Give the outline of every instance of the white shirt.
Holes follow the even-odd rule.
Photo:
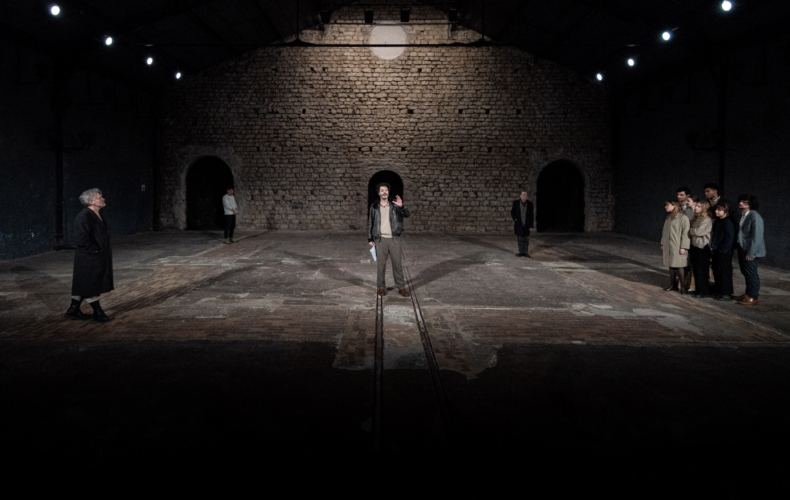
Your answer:
[[[750,212],[750,210],[748,211],[746,211],[742,216],[740,220],[740,222],[739,226],[742,226],[745,219],[748,216]]]
[[[238,208],[236,202],[235,197],[232,195],[225,194],[222,199],[224,211],[224,215],[233,215],[235,210]]]

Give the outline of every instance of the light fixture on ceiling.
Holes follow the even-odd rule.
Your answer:
[[[146,64],[148,65],[152,65],[154,61],[152,57],[148,57],[146,60]]]
[[[55,4],[50,7],[50,11],[51,15],[56,16],[57,16],[60,14],[61,10],[59,6]]]
[[[604,77],[604,75],[600,72],[596,74],[596,77],[598,81],[603,81]]]
[[[669,31],[665,31],[662,35],[662,39],[665,41],[669,41],[671,39],[672,35]]]
[[[175,76],[176,79],[180,79],[182,75],[181,72],[177,72],[176,71]]]
[[[110,46],[113,44],[113,38],[110,36],[106,36],[104,40],[105,45]]]
[[[368,10],[364,11],[364,20],[365,24],[373,24],[373,14],[374,14],[372,10]]]
[[[724,0],[721,4],[721,9],[725,11],[729,11],[732,9],[733,5],[730,1],[726,0]]]
[[[627,60],[627,64],[631,67],[635,66],[636,61],[635,60],[634,58],[630,58]]]

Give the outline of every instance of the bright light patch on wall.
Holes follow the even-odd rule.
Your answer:
[[[731,10],[733,6],[731,2],[726,0],[722,2],[721,5],[722,10],[726,11],[730,11]]]
[[[602,73],[597,73],[596,77],[598,81],[602,81],[603,79],[604,78]]]
[[[627,61],[627,64],[632,67],[635,65],[635,60],[633,58],[629,58]]]
[[[175,78],[177,79],[180,79],[182,75],[180,72],[178,72],[175,74]]]
[[[388,60],[397,58],[404,52],[405,48],[404,46],[407,42],[407,36],[405,31],[401,26],[395,25],[376,25],[371,32],[369,42],[370,45],[401,45],[392,47],[371,47],[372,52],[379,58]]]
[[[113,44],[113,39],[111,36],[107,36],[104,40],[105,45],[109,46]]]
[[[57,5],[53,5],[50,7],[50,11],[51,15],[56,16],[57,16],[60,14],[61,10],[59,6]]]
[[[662,38],[663,40],[668,41],[670,40],[672,36],[670,32],[669,31],[665,31],[664,33],[663,31]]]
[[[152,57],[148,57],[146,61],[147,65],[152,65],[153,63],[153,59]]]

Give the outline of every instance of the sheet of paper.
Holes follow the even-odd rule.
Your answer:
[[[377,261],[375,245],[370,247],[370,252],[374,261]]]

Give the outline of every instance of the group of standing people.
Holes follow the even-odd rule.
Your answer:
[[[757,197],[751,194],[739,195],[737,206],[720,195],[720,188],[715,182],[704,185],[705,199],[691,194],[689,187],[677,188],[677,200],[667,200],[665,204],[666,217],[663,229],[661,243],[664,264],[669,270],[669,284],[665,291],[679,290],[681,294],[689,294],[692,275],[696,286],[691,296],[697,298],[711,297],[720,301],[736,301],[743,305],[755,305],[759,303],[760,280],[758,272],[759,259],[766,255],[763,219],[757,211],[759,204]],[[746,280],[746,291],[741,295],[733,298],[732,257],[737,251],[740,270]],[[712,270],[713,282],[708,281]]]

